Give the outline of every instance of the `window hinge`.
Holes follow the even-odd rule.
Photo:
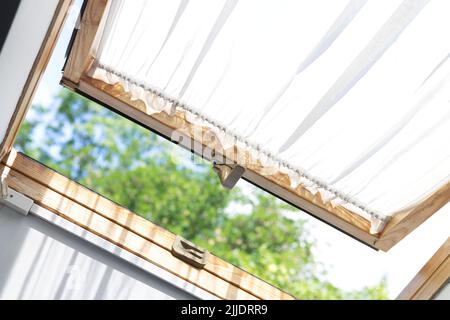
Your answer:
[[[214,171],[218,174],[221,183],[224,188],[230,189],[234,187],[245,172],[245,168],[241,166],[237,165],[226,165],[214,163],[213,167]]]
[[[172,249],[172,254],[176,257],[189,264],[197,268],[202,268],[206,265],[209,253],[205,250],[201,248],[179,236],[178,235],[173,244]]]
[[[6,180],[2,177],[0,180],[0,187],[1,191],[0,196],[0,202],[24,215],[28,215],[34,202],[34,201],[22,194],[8,187]]]

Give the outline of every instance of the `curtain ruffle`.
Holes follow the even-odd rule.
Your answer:
[[[295,167],[257,144],[251,142],[228,129],[221,123],[206,116],[196,109],[166,94],[159,88],[155,88],[139,82],[131,77],[105,65],[95,63],[87,75],[92,78],[114,86],[116,91],[122,91],[122,95],[127,94],[130,101],[140,101],[145,108],[144,112],[149,115],[164,114],[173,120],[177,116],[183,118],[186,122],[180,126],[174,125],[174,129],[191,137],[214,150],[215,153],[224,155],[227,161],[231,161],[255,172],[266,178],[277,181],[284,188],[325,208],[343,209],[346,214],[355,214],[370,222],[370,233],[377,234],[382,231],[390,217],[374,211],[359,201],[335,189],[325,182],[311,175],[301,168]]]

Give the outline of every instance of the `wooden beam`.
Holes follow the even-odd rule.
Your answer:
[[[384,251],[387,251],[430,217],[441,208],[449,202],[450,198],[450,182],[448,182],[419,203],[407,209],[393,215],[392,219],[386,226],[379,238],[375,243],[376,247]]]
[[[64,77],[69,80],[74,84],[78,83],[81,76],[85,71],[89,69],[95,57],[95,53],[96,49],[95,44],[100,34],[99,30],[105,22],[107,9],[109,0],[87,0],[86,6],[81,19],[80,27],[77,33],[64,69]]]
[[[428,300],[433,299],[436,293],[438,293],[441,288],[447,283],[450,277],[450,258],[448,257],[435,271],[424,285],[418,290],[414,296],[413,300]]]
[[[9,123],[4,139],[0,145],[0,159],[7,155],[12,148],[13,144],[30,105],[40,80],[47,66],[66,19],[73,0],[60,0],[58,4],[51,22],[37,56],[34,62],[12,117]]]
[[[43,190],[38,195],[26,189],[21,189],[26,194],[53,211],[71,219],[74,223],[81,224],[76,220],[81,216],[74,216],[65,211],[67,207],[61,208],[56,207],[56,202],[51,203],[47,196],[63,198],[68,203],[79,208],[83,207],[83,210],[91,215],[98,215],[97,220],[104,224],[113,224],[153,244],[170,253],[173,244],[176,239],[176,235],[105,198],[54,171],[19,153],[13,151],[3,163],[9,168],[13,169],[17,176],[34,181],[33,190]],[[237,267],[211,254],[204,269],[212,275],[259,299],[294,299],[290,295],[257,278]],[[156,256],[148,256],[147,259],[159,261]],[[127,246],[127,242],[123,242],[122,246]],[[168,264],[165,268],[170,268],[170,264]],[[42,196],[45,192],[46,196]]]
[[[417,274],[399,295],[396,299],[403,300],[426,300],[431,299],[450,278],[450,237],[447,240]]]
[[[12,169],[9,169],[6,180],[8,183],[9,187],[33,199],[38,205],[43,207],[91,232],[140,257],[213,294],[222,299],[249,299],[254,300],[256,297],[241,289],[213,275],[207,271],[194,268],[175,257],[168,251],[105,218],[65,197],[47,188],[33,180]],[[5,166],[0,164],[0,171],[5,171]]]

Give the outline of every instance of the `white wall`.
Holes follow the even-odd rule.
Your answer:
[[[21,0],[19,7],[1,52],[0,57],[0,86],[1,90],[0,95],[1,99],[0,112],[0,142],[3,141],[5,133],[12,115],[14,111],[30,71],[47,31],[59,0]]]
[[[24,216],[0,204],[0,299],[194,299],[189,293],[168,283],[122,259],[108,252],[102,250],[85,240],[39,218],[31,215]]]

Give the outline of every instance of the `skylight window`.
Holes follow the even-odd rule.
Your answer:
[[[416,204],[437,190],[449,180],[449,150],[441,147],[449,133],[449,44],[442,40],[450,26],[446,14],[448,8],[445,2],[410,1],[372,2],[346,0],[321,3],[258,3],[258,13],[254,15],[255,3],[231,1],[204,3],[143,2],[139,5],[125,1],[111,2],[96,58],[87,76],[115,86],[116,93],[129,94],[131,100],[139,100],[148,114],[181,112],[189,125],[207,128],[219,139],[219,148],[226,153],[229,148],[239,148],[242,153],[252,155],[231,159],[246,167],[264,171],[262,175],[286,176],[290,182],[288,187],[295,192],[299,188],[312,195],[319,193],[324,204],[343,207],[371,221],[373,234],[381,232],[389,218],[405,208]],[[321,12],[326,5],[328,14]],[[418,50],[425,45],[429,50]]]
[[[210,162],[178,146],[104,107],[84,97],[58,86],[59,71],[64,62],[63,56],[71,30],[65,29],[24,123],[15,144],[16,149],[136,213],[187,239],[232,263],[299,297],[308,298],[358,297],[366,295],[369,291],[351,292],[338,289],[329,283],[325,271],[321,271],[313,255],[313,237],[308,233],[304,219],[306,215],[241,180],[233,190],[224,189]],[[120,209],[119,221],[129,220]],[[96,203],[95,198],[89,198],[85,203]],[[71,193],[75,200],[83,196]],[[29,166],[25,160],[19,156],[23,165]],[[107,202],[102,200],[100,207],[105,207]],[[380,289],[384,290],[384,284],[379,284]],[[371,298],[385,298],[381,295]],[[63,186],[61,190],[69,190]]]
[[[167,260],[165,265],[174,265],[173,245],[180,242],[177,234],[299,297],[364,297],[370,290],[355,295],[336,289],[319,270],[312,253],[314,235],[306,233],[302,210],[374,248],[387,251],[447,203],[450,198],[449,151],[445,146],[449,133],[450,45],[444,40],[450,27],[446,14],[447,2],[408,1],[374,2],[359,0],[305,3],[243,2],[228,0],[211,2],[161,1],[87,0],[69,44],[71,27],[57,46],[59,62],[50,64],[64,75],[43,80],[66,86],[50,93],[45,102],[41,91],[16,140],[16,149],[70,178],[55,173],[32,160],[13,151],[2,164],[3,170],[11,170],[15,188],[45,207],[47,192],[53,213],[64,215],[58,204],[64,202],[68,220],[139,256],[149,257],[148,248],[157,248]],[[211,277],[230,283],[242,297],[291,297],[215,256],[199,286],[211,291]],[[27,105],[25,98],[7,133],[7,143],[1,145],[1,154],[7,154]],[[36,194],[22,183],[21,178],[41,185]],[[185,268],[180,275],[196,285],[197,277]],[[89,225],[91,217],[101,221],[97,230]],[[163,241],[152,239],[154,230],[162,233]],[[230,297],[223,287],[217,297]],[[97,199],[106,209],[96,208]],[[384,298],[384,284],[378,290]],[[97,192],[89,191],[71,179]],[[33,175],[45,172],[45,178]],[[72,188],[66,194],[65,183]]]
[[[175,3],[141,1],[137,4],[125,1],[97,2],[88,3],[81,28],[70,51],[62,82],[67,86],[96,99],[176,142],[181,134],[190,148],[210,160],[244,168],[242,177],[370,245],[387,251],[449,200],[448,150],[442,147],[448,134],[448,92],[449,48],[447,42],[441,40],[449,26],[445,15],[447,2],[407,1],[378,2],[354,1],[317,2],[257,3],[230,0],[204,4],[183,2]],[[425,45],[429,50],[420,50]]]

